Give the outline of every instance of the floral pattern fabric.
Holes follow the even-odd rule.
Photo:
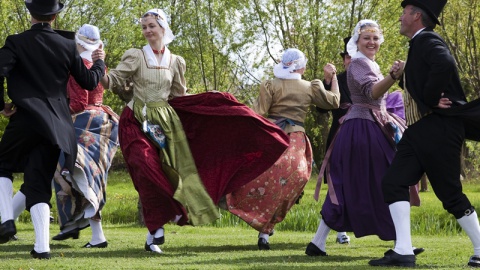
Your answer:
[[[280,158],[273,165],[257,178],[242,187],[238,190],[226,196],[227,207],[228,211],[242,219],[255,229],[260,232],[268,234],[272,232],[275,225],[283,220],[290,209],[295,203],[302,192],[310,177],[312,168],[312,156],[310,143],[306,135],[302,132],[294,132],[289,134],[290,138],[290,145]]]

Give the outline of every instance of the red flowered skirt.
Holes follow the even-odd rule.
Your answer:
[[[242,219],[258,231],[267,234],[271,233],[275,225],[283,220],[288,212],[302,192],[311,175],[312,165],[312,153],[310,143],[306,135],[302,132],[289,133],[290,139],[290,145],[276,162],[267,170],[258,177],[236,191],[231,193],[226,196],[228,211]]]

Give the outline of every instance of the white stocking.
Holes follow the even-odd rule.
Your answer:
[[[474,249],[474,255],[480,255],[480,228],[478,218],[476,211],[473,211],[470,215],[466,216],[461,217],[463,218],[457,219],[457,220],[460,225],[466,233],[470,239],[473,245]]]
[[[261,233],[259,233],[258,238],[264,238],[268,243],[269,239],[269,234]]]
[[[18,191],[13,197],[13,202],[12,200],[13,208],[13,218],[16,219],[20,216],[20,215],[26,208],[26,198],[24,194],[20,191]]]
[[[106,241],[106,239],[104,235],[101,223],[101,221],[93,220],[94,219],[89,219],[90,226],[92,233],[92,237],[90,243],[90,244],[95,245],[102,243]]]
[[[319,249],[325,252],[326,250],[326,241],[329,233],[331,229],[328,226],[324,221],[323,218],[320,222],[319,226],[315,235],[312,241],[312,243],[316,245]]]
[[[49,242],[49,235],[50,213],[50,209],[47,203],[38,203],[33,206],[30,209],[31,216],[35,232],[35,240],[34,249],[37,253],[48,252],[50,251]]]
[[[14,219],[12,201],[13,191],[13,187],[12,180],[8,178],[4,177],[0,177],[0,207],[1,223],[4,223],[5,221],[12,220]]]
[[[391,215],[394,225],[396,233],[396,241],[394,251],[399,254],[404,255],[414,255],[412,246],[410,226],[410,203],[407,201],[399,201],[389,205]]]

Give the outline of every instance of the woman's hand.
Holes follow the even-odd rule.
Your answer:
[[[331,63],[327,63],[324,67],[324,77],[325,83],[330,84],[332,80],[334,75],[336,74],[336,67],[332,64]]]
[[[392,66],[390,69],[390,76],[392,76],[392,79],[397,80],[402,76],[405,64],[405,62],[401,60],[396,60],[392,65]]]
[[[99,59],[104,60],[105,58],[105,51],[103,49],[103,44],[101,43],[99,47],[94,52],[93,50],[91,57],[92,55],[92,61],[94,62]]]

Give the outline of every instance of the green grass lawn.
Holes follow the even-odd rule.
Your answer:
[[[367,265],[370,259],[381,257],[385,251],[393,246],[393,242],[383,242],[375,236],[356,238],[351,234],[351,245],[335,244],[336,233],[331,232],[327,245],[328,257],[309,257],[304,254],[305,248],[312,238],[318,225],[321,202],[315,202],[312,197],[315,185],[315,178],[308,184],[300,204],[294,206],[284,221],[277,225],[275,235],[270,238],[272,251],[259,251],[257,247],[257,232],[236,217],[222,211],[221,219],[211,225],[198,227],[169,225],[165,227],[166,243],[160,247],[165,252],[161,255],[144,252],[146,229],[137,223],[137,195],[128,175],[122,171],[110,173],[108,189],[108,201],[103,213],[104,231],[109,243],[106,249],[85,249],[81,247],[90,240],[90,229],[82,230],[79,240],[51,241],[52,260],[44,261],[31,259],[29,252],[33,248],[34,234],[28,211],[24,212],[17,223],[19,240],[0,245],[0,269],[373,269]],[[413,244],[418,247],[423,247],[427,250],[417,258],[417,269],[469,269],[466,265],[469,258],[473,253],[471,244],[465,234],[461,231],[454,218],[446,213],[432,191],[421,194],[423,206],[412,208],[412,222]],[[478,184],[471,182],[465,182],[465,192],[476,206],[480,204],[480,196]],[[58,224],[52,223],[50,230],[51,237],[58,233]],[[21,180],[17,177],[14,185],[18,190]],[[321,192],[322,201],[326,191],[324,185]],[[52,213],[56,214],[54,206]]]

